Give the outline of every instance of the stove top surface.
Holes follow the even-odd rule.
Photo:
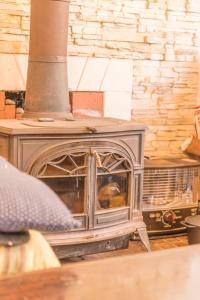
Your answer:
[[[7,120],[0,120],[0,133],[12,135],[23,134],[55,134],[64,133],[69,134],[90,133],[92,134],[105,132],[117,132],[124,131],[141,130],[145,130],[145,126],[136,124],[132,121],[127,121],[118,119],[106,118],[86,118],[86,119],[60,120],[56,120],[52,122],[41,122],[37,120],[24,119],[20,120],[11,119]]]

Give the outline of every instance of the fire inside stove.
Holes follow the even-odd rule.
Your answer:
[[[183,158],[181,159],[161,159],[147,160],[145,164],[143,194],[143,212],[148,228],[149,233],[154,234],[169,233],[183,231],[184,227],[180,224],[186,216],[193,215],[198,213],[198,202],[200,199],[200,162],[192,159]]]

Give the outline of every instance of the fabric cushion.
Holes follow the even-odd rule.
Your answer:
[[[70,212],[60,199],[49,187],[39,180],[18,170],[4,159],[0,157],[0,232],[16,232],[30,229],[34,229],[42,231],[59,231],[71,229],[79,226],[79,222],[74,220]]]

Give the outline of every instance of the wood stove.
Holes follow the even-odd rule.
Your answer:
[[[0,154],[21,170],[38,178],[51,187],[60,197],[63,202],[70,208],[74,215],[80,222],[81,226],[75,231],[54,234],[45,232],[47,238],[60,257],[76,256],[127,247],[130,238],[137,230],[146,247],[149,251],[149,243],[145,225],[140,210],[141,206],[142,186],[144,126],[137,126],[132,122],[109,119],[94,119],[76,120],[72,118],[70,112],[67,85],[67,68],[66,61],[68,13],[69,0],[31,0],[31,28],[29,62],[25,108],[25,120],[8,120],[0,121]]]
[[[138,231],[145,245],[149,248],[146,227],[143,221],[140,210],[142,193],[143,155],[144,127],[135,125],[131,122],[107,119],[87,119],[72,121],[56,121],[52,123],[44,123],[28,120],[0,120],[0,154],[20,169],[40,179],[50,186],[60,197],[65,204],[69,207],[81,224],[78,230],[65,233],[52,234],[46,232],[46,237],[55,248],[60,257],[80,255],[126,247],[129,239],[134,232]]]

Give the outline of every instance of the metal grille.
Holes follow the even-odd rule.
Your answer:
[[[200,167],[198,166],[177,167],[177,161],[174,168],[172,165],[168,168],[162,168],[158,167],[152,168],[145,168],[144,175],[143,198],[143,208],[150,209],[154,208],[157,209],[161,207],[168,207],[172,208],[193,205],[198,202],[200,193],[199,194],[200,180]]]

